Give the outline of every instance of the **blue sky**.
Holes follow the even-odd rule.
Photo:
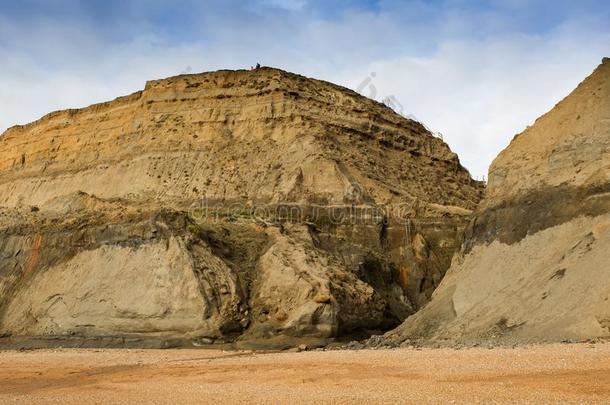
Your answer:
[[[492,159],[514,136],[571,91],[605,56],[610,56],[610,1],[445,0],[417,1],[379,0],[310,0],[200,1],[36,0],[14,1],[0,0],[0,129],[31,121],[50,111],[108,100],[143,88],[145,81],[182,73],[228,68],[246,68],[258,62],[334,82],[355,89],[374,72],[375,77],[362,92],[379,100],[391,96],[401,104],[404,113],[423,121],[431,130],[439,131],[475,177],[483,177]]]

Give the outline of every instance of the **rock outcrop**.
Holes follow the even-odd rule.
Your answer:
[[[175,77],[146,83],[146,90],[107,103],[50,114],[31,124],[12,128],[0,137],[0,333],[10,337],[47,336],[142,338],[231,341],[289,336],[327,339],[364,330],[392,328],[427,301],[444,274],[483,189],[460,164],[457,156],[420,124],[400,116],[387,107],[339,86],[268,68],[247,71],[224,71]]]
[[[510,344],[516,343],[592,339],[610,336],[610,60],[606,58],[600,66],[566,98],[514,139],[511,143],[494,161],[489,170],[489,182],[485,197],[477,211],[467,234],[463,250],[454,258],[451,268],[427,306],[385,337],[395,341],[413,340],[428,343],[473,343],[487,341]]]

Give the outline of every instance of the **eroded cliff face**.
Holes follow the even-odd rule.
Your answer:
[[[387,336],[395,341],[418,340],[429,343],[481,342],[512,343],[590,339],[610,336],[610,140],[610,60],[605,58],[602,64],[566,98],[522,133],[496,158],[490,168],[486,195],[467,232],[463,251],[455,257],[450,270],[426,307]]]
[[[106,103],[81,109],[53,113],[31,124],[9,129],[0,139],[0,228],[3,259],[0,263],[0,333],[10,336],[148,337],[215,340],[266,339],[279,336],[331,338],[360,331],[388,329],[425,304],[443,276],[482,191],[447,146],[418,123],[401,117],[382,105],[338,86],[264,67],[253,71],[221,71],[148,82],[144,91]]]
[[[238,278],[223,261],[213,255],[209,247],[188,232],[189,219],[183,214],[162,210],[145,212],[115,203],[108,203],[83,194],[68,196],[71,202],[77,201],[83,203],[79,209],[67,211],[50,209],[46,212],[22,213],[12,209],[3,211],[2,224],[12,223],[2,230],[3,259],[0,267],[1,317],[0,330],[6,334],[32,336],[51,335],[126,335],[144,332],[161,336],[181,334],[188,336],[206,335],[217,336],[243,319],[243,309],[240,305],[244,294]],[[229,291],[223,295],[212,291]]]
[[[473,209],[478,201],[479,190],[445,143],[434,137],[419,123],[402,118],[386,107],[341,87],[272,69],[261,69],[253,71],[223,71],[199,75],[186,75],[147,83],[144,91],[103,104],[81,109],[53,113],[34,123],[9,129],[0,139],[2,158],[0,165],[0,203],[4,206],[41,205],[56,196],[81,191],[103,198],[124,198],[183,206],[206,195],[211,200],[236,200],[344,203],[348,186],[357,184],[359,192],[350,202],[374,201],[378,203],[403,202],[405,197]]]

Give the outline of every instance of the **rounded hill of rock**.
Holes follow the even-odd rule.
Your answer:
[[[345,88],[271,68],[244,71],[222,71],[180,76],[148,82],[143,91],[90,107],[52,113],[31,124],[10,128],[0,139],[0,253],[5,259],[0,262],[0,334],[10,341],[67,342],[89,345],[146,345],[226,343],[281,347],[305,340],[310,344],[353,335],[360,336],[392,328],[427,302],[444,275],[470,217],[482,194],[483,185],[473,180],[449,147],[421,124],[398,115],[389,108]]]
[[[271,68],[248,71],[224,71],[180,76],[148,82],[144,91],[86,108],[52,113],[31,124],[10,128],[0,139],[0,204],[5,206],[40,205],[61,193],[82,191],[104,198],[122,198],[184,205],[204,195],[213,200],[239,200],[343,203],[349,185],[357,185],[359,192],[355,202],[373,201],[386,204],[407,199],[474,209],[482,188],[473,181],[449,147],[418,123],[400,116],[387,107],[345,88]]]

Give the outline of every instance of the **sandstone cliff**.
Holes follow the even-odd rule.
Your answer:
[[[0,332],[8,336],[104,336],[234,340],[285,336],[329,338],[370,329],[388,329],[425,303],[442,278],[483,188],[471,178],[448,147],[420,124],[397,115],[388,108],[344,88],[267,67],[251,71],[220,71],[148,82],[142,92],[90,107],[52,113],[33,123],[9,129],[0,138],[0,255]]]
[[[503,343],[515,343],[588,339],[610,336],[610,59],[605,58],[602,64],[566,98],[514,139],[511,143],[494,161],[489,170],[489,182],[485,197],[475,215],[461,253],[455,257],[450,270],[426,307],[387,336],[394,341],[411,340],[442,343],[493,341]]]

